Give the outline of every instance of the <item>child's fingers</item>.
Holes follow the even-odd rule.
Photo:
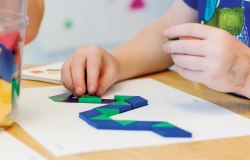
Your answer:
[[[168,28],[164,31],[164,36],[167,38],[187,37],[191,37],[201,39],[206,39],[215,34],[213,33],[219,29],[209,26],[204,25],[195,23],[186,23],[188,24],[184,24],[173,26],[172,26]]]
[[[93,54],[88,56],[87,63],[87,89],[90,94],[91,94],[95,93],[98,87],[98,81],[100,74],[101,67],[102,63],[102,60],[100,54],[96,53]]]
[[[116,69],[112,68],[105,70],[104,72],[99,79],[98,89],[97,90],[96,95],[100,97],[101,97],[106,90],[113,84],[116,82],[117,78],[116,79],[117,75],[115,75],[116,71]]]
[[[198,71],[186,69],[181,67],[177,65],[176,66],[176,71],[183,77],[189,80],[193,80],[191,81],[202,83],[203,80],[204,82],[204,71]]]
[[[180,40],[176,41],[172,41],[166,42],[163,46],[164,52],[169,53],[174,53],[185,54],[196,55],[205,56],[207,45],[206,47],[206,42],[201,40]]]
[[[83,51],[82,53],[75,56],[72,62],[71,69],[72,77],[75,89],[77,96],[82,96],[86,91],[85,78],[86,60],[86,56],[81,54],[83,54]]]
[[[68,59],[63,65],[61,69],[61,80],[63,85],[76,96],[75,90],[72,77],[71,74],[71,69],[72,57],[69,57]]]
[[[191,70],[197,70],[201,71],[205,69],[206,69],[204,61],[205,58],[200,56],[189,55],[177,54],[172,54],[172,58],[175,64],[179,66],[180,67]]]

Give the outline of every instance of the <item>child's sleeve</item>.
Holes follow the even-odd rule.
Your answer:
[[[198,0],[183,0],[187,5],[196,10],[198,9]]]

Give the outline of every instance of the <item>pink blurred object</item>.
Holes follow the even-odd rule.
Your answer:
[[[143,0],[133,0],[133,1],[130,6],[130,7],[132,10],[143,9],[145,6],[145,4]]]

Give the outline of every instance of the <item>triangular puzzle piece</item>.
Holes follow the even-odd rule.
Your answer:
[[[124,101],[116,101],[118,102],[110,103],[110,105],[132,105]]]
[[[0,44],[0,77],[6,81],[10,83],[12,83],[12,78],[14,73],[18,70],[15,64],[14,63],[14,57],[12,53],[8,50],[6,49],[4,45]]]
[[[113,119],[109,118],[109,116],[102,114],[103,115],[99,115],[94,117],[88,118],[91,120],[111,120]]]
[[[176,127],[176,126],[171,124],[167,122],[161,122],[161,123],[153,125],[152,127],[156,127],[154,128],[159,127],[166,127],[164,128],[171,127]]]
[[[137,97],[135,96],[131,96],[119,95],[115,95],[114,97],[116,101],[123,101],[130,98]]]
[[[120,109],[106,109],[96,108],[96,110],[104,114],[105,114],[105,115],[110,117],[111,116],[116,115],[120,113],[119,110]]]
[[[135,122],[136,122],[138,121],[125,120],[114,120],[117,122],[123,125],[124,126],[131,124]]]
[[[51,97],[49,98],[55,102],[60,102],[67,99],[68,98],[57,98]]]
[[[125,112],[132,109],[132,105],[109,105],[111,104],[107,105],[96,108],[94,109],[119,109],[119,111],[120,113]]]
[[[0,43],[4,45],[10,52],[12,52],[15,46],[18,44],[19,40],[19,36],[20,36],[19,32],[16,32],[12,33],[6,33],[2,35],[0,35]]]

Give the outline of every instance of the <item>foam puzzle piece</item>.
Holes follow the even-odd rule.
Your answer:
[[[14,105],[17,101],[19,96],[19,83],[20,83],[19,79],[14,79],[12,82],[12,102]]]
[[[67,99],[60,102],[69,103],[79,103],[77,98],[69,98],[71,99]]]
[[[111,104],[103,106],[96,108],[96,109],[100,108],[101,109],[119,109],[119,111],[120,113],[125,112],[129,110],[132,110],[132,105],[109,105]]]
[[[49,98],[55,102],[60,102],[68,99],[66,98],[55,98],[51,97]]]
[[[113,119],[109,118],[110,117],[104,114],[101,114],[103,115],[99,115],[94,117],[89,118],[89,120],[111,120]]]
[[[14,56],[13,55],[10,51],[6,49],[4,45],[0,44],[0,78],[1,78],[10,83],[12,83],[12,77],[13,75],[18,69],[15,64],[14,60]]]
[[[139,121],[135,122],[124,127],[124,129],[129,130],[142,130],[151,131],[152,127],[152,125],[160,123],[161,122],[142,121]]]
[[[180,40],[180,38],[175,38],[171,39],[168,39],[168,41],[173,41]]]
[[[135,122],[136,122],[138,121],[125,120],[114,120],[117,122],[123,125],[124,126],[126,126]]]
[[[130,96],[120,95],[116,95],[114,97],[116,102],[117,101],[123,101],[130,98],[135,97],[137,96]]]
[[[11,112],[12,108],[12,84],[2,79],[0,79],[0,121],[1,123],[3,119]]]
[[[88,123],[89,124],[98,129],[102,129],[115,130],[123,130],[124,128],[124,126],[118,123],[113,120],[89,120]]]
[[[110,103],[110,105],[132,105],[124,101],[118,101],[116,102]]]
[[[113,99],[102,99],[102,104],[107,104],[114,103],[116,101]]]
[[[152,127],[154,128],[161,127],[161,128],[166,127],[164,128],[171,127],[176,127],[176,126],[171,124],[167,122],[162,122],[158,124],[154,124]]]
[[[102,103],[102,99],[96,96],[92,95],[87,95],[89,96],[85,96],[78,99],[79,103],[96,103],[101,104]]]
[[[110,117],[111,116],[116,115],[120,113],[119,109],[104,109],[96,108],[96,110],[104,114],[105,114],[105,115]]]
[[[143,106],[148,105],[148,101],[145,99],[139,96],[135,96],[137,97],[133,97],[125,100],[125,101],[133,106],[133,109],[138,108]]]
[[[94,109],[93,110],[85,111],[86,112],[81,112],[79,115],[80,118],[86,121],[90,120],[88,119],[94,117],[101,115],[102,115],[104,114]]]
[[[152,131],[164,137],[192,137],[192,134],[186,131],[176,127],[161,128],[157,127],[158,128],[152,128]]]
[[[15,32],[13,33],[7,33],[0,35],[0,43],[4,45],[10,52],[12,52],[15,46],[18,45],[20,34],[19,32]]]

